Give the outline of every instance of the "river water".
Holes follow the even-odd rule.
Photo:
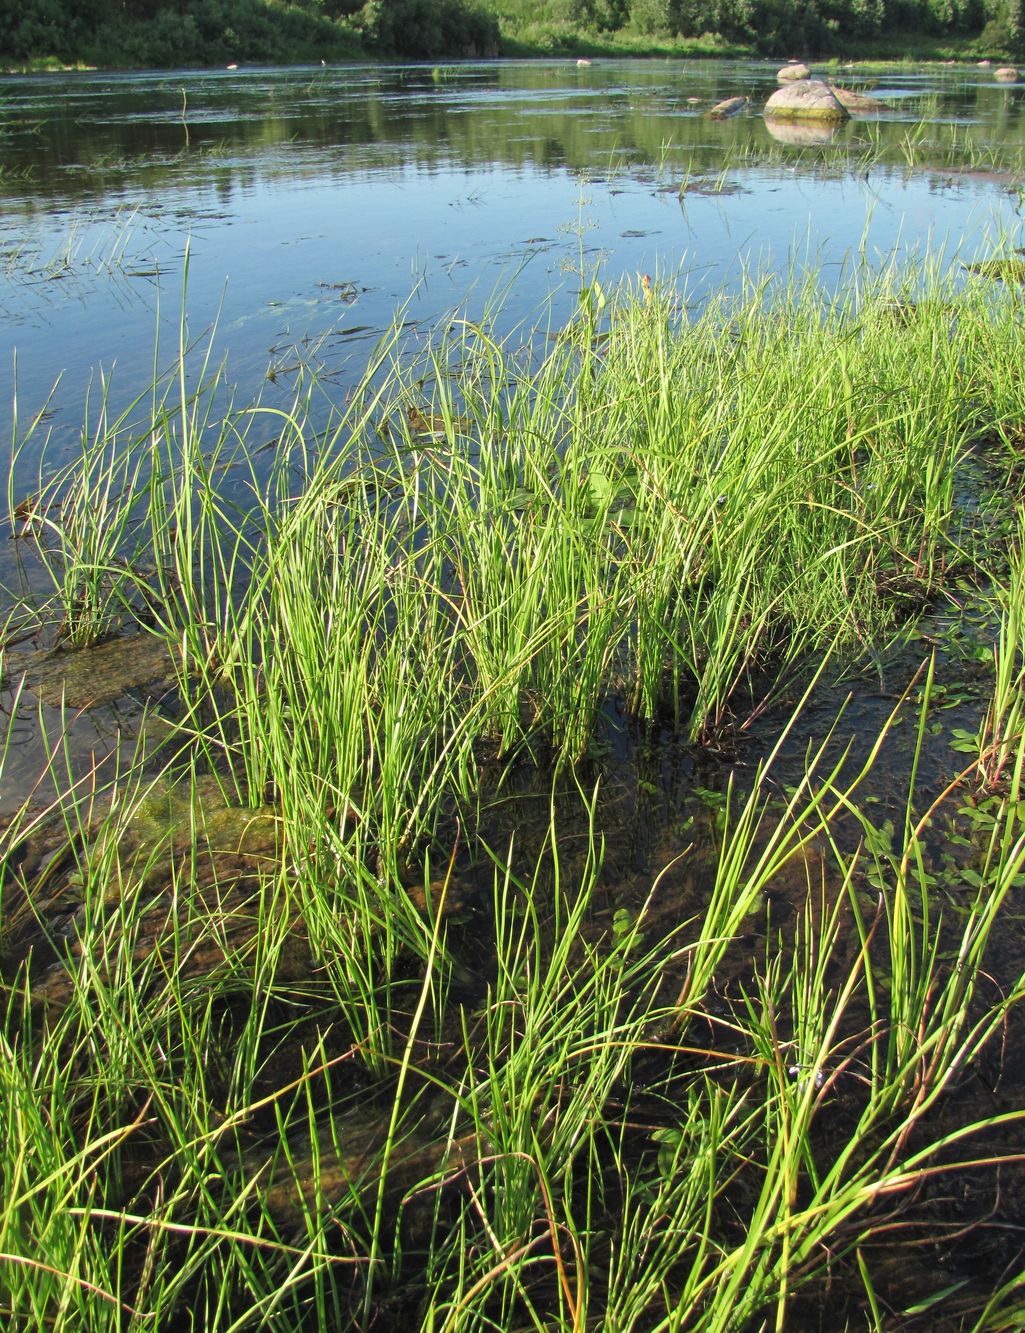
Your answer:
[[[509,61],[441,66],[367,66],[31,76],[0,78],[0,313],[0,404],[12,402],[15,352],[21,420],[39,408],[60,376],[50,428],[74,439],[89,378],[115,369],[116,391],[126,398],[142,390],[175,350],[183,307],[192,339],[216,327],[215,358],[227,357],[229,379],[248,399],[267,380],[287,396],[290,375],[302,360],[344,383],[401,305],[410,324],[423,329],[455,308],[477,316],[501,294],[504,321],[529,320],[551,293],[569,308],[584,275],[610,280],[650,273],[678,282],[692,301],[753,271],[814,266],[827,282],[845,261],[929,252],[975,258],[993,253],[995,235],[1016,244],[1025,156],[1025,86],[995,82],[992,69],[970,66],[816,70],[877,99],[881,108],[805,145],[779,140],[760,113],[776,82],[776,62]],[[745,113],[724,121],[706,117],[717,100],[740,94],[751,98]]]

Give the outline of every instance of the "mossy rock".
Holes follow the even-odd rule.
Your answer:
[[[831,123],[839,123],[849,119],[849,113],[828,85],[818,80],[805,79],[779,89],[770,96],[764,110],[765,117],[786,120],[806,120]]]
[[[749,99],[745,96],[738,96],[721,101],[706,113],[709,118],[721,119],[730,118],[743,112],[748,105]]]
[[[116,838],[118,860],[125,869],[129,868],[149,886],[173,882],[176,863],[194,848],[204,853],[215,867],[224,858],[243,858],[255,866],[275,863],[278,857],[280,840],[280,813],[271,807],[245,808],[229,803],[216,777],[199,777],[192,783],[170,783],[160,778],[142,795],[123,823],[115,820],[98,840],[97,849],[105,836]]]
[[[24,668],[25,687],[45,703],[55,707],[87,708],[112,702],[125,696],[130,690],[168,686],[175,681],[174,665],[167,644],[158,637],[146,633],[119,637],[97,645],[36,654],[27,661]]]

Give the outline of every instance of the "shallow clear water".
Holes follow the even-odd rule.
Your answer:
[[[501,289],[507,323],[530,318],[553,289],[568,310],[584,272],[600,267],[607,278],[659,273],[679,280],[691,300],[754,269],[814,265],[828,281],[846,259],[932,252],[990,255],[997,231],[1017,240],[1025,150],[1025,88],[994,83],[991,70],[969,67],[833,72],[837,79],[885,101],[879,116],[857,117],[819,144],[780,143],[759,112],[776,83],[776,62],[551,62],[14,77],[0,79],[3,211],[0,220],[0,402],[10,403],[15,349],[22,421],[42,403],[59,374],[53,429],[74,437],[89,375],[117,364],[116,385],[125,399],[150,382],[158,334],[163,364],[172,358],[183,301],[192,337],[217,324],[215,347],[247,398],[272,371],[278,391],[287,393],[290,370],[302,356],[346,382],[372,339],[409,299],[408,318],[428,326],[456,306],[478,315]],[[752,99],[743,116],[718,122],[704,114],[717,100],[740,93]]]

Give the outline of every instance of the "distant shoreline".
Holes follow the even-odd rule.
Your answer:
[[[782,62],[798,56],[760,52],[741,43],[712,43],[704,39],[652,41],[642,46],[633,41],[618,41],[615,34],[599,36],[583,33],[568,39],[565,49],[545,50],[520,42],[505,43],[496,57],[441,56],[418,59],[355,52],[323,61],[311,59],[308,54],[272,60],[240,60],[227,65],[221,61],[193,62],[175,65],[93,61],[70,61],[41,57],[32,60],[0,64],[0,72],[7,76],[61,73],[137,72],[177,69],[213,70],[231,68],[244,72],[245,68],[362,64],[476,63],[489,60],[525,59],[538,61],[579,58],[615,60],[624,59],[669,60],[753,59]],[[901,43],[899,36],[892,43],[850,43],[842,49],[800,54],[801,60],[835,68],[841,64],[872,66],[919,64],[973,64],[984,59],[1013,59],[1005,49],[980,46],[977,38],[955,43]]]

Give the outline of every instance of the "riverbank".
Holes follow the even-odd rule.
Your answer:
[[[539,29],[500,39],[497,53],[501,58],[538,59],[561,57],[593,60],[608,59],[685,60],[706,59],[754,59],[766,56],[749,43],[727,41],[717,36],[697,38],[656,38],[627,34],[592,34],[541,25]],[[1013,59],[1008,43],[985,43],[981,37],[954,42],[923,39],[918,34],[884,40],[844,43],[842,50],[827,48],[804,56],[807,61],[832,68],[860,64],[875,69],[912,64],[974,64],[983,59],[996,61]],[[7,74],[68,73],[126,69],[173,68],[125,57],[105,59],[95,52],[87,59],[69,62],[57,57],[40,56],[24,61],[0,65],[0,71]],[[248,63],[288,65],[351,63],[378,63],[391,57],[371,54],[355,39],[349,44],[334,44],[282,51],[274,56],[251,56]],[[221,59],[209,60],[209,47],[203,57],[187,61],[191,68],[220,67]],[[237,47],[224,47],[221,56],[238,55]],[[461,59],[436,52],[430,59]]]
[[[559,56],[591,58],[697,59],[704,58],[767,58],[768,53],[751,42],[729,41],[715,34],[696,38],[647,36],[625,32],[596,34],[571,30],[558,25],[541,24],[501,37],[501,55],[527,58]],[[853,39],[800,52],[802,58],[815,63],[834,65],[850,62],[878,65],[918,63],[974,63],[981,59],[1010,59],[1011,49],[1009,42],[986,42],[981,35],[956,39],[924,38],[921,33],[898,33],[888,37],[865,40]],[[781,64],[797,50],[781,46],[774,54]]]

